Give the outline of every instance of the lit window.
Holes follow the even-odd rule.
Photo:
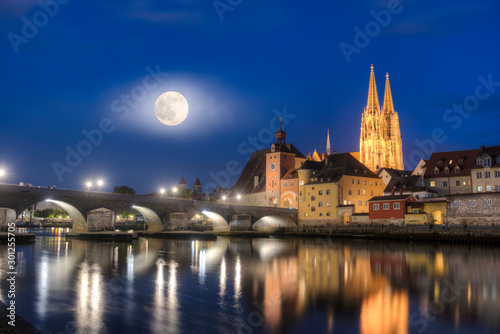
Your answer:
[[[483,190],[483,186],[478,186],[477,189],[478,187],[478,192],[482,192]]]
[[[326,202],[326,207],[331,207],[331,202],[329,201]]]
[[[452,164],[453,160],[451,160],[450,159],[449,164]]]
[[[393,203],[393,209],[395,210],[399,210],[400,208],[400,203]]]
[[[491,191],[491,186],[489,185],[486,186],[486,191]]]
[[[389,203],[383,203],[383,210],[389,210]]]
[[[373,210],[379,210],[379,204],[377,203],[378,204],[373,204]]]
[[[430,183],[430,187],[435,187],[436,183],[435,181],[431,181]]]
[[[362,191],[363,195],[366,195],[366,190],[364,188]]]
[[[347,201],[345,199],[343,202],[343,205],[346,205],[347,203]]]

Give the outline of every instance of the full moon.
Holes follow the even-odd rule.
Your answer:
[[[171,126],[175,126],[181,124],[186,118],[188,114],[188,103],[185,97],[181,94],[177,92],[173,91],[168,91],[170,92],[163,93],[157,100],[155,104],[155,112],[157,119],[166,125]]]

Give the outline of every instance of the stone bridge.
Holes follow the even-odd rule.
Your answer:
[[[54,203],[68,212],[73,222],[73,232],[84,232],[89,230],[89,223],[97,221],[105,221],[107,226],[114,226],[114,220],[116,215],[127,209],[133,208],[143,215],[148,225],[148,232],[155,232],[173,229],[180,226],[185,226],[196,214],[202,214],[209,218],[214,226],[214,230],[228,230],[233,226],[238,227],[251,226],[255,229],[262,227],[269,227],[296,226],[297,216],[297,210],[281,208],[270,208],[253,206],[235,205],[190,200],[139,195],[127,195],[108,193],[41,188],[0,184],[0,227],[15,220],[22,212],[34,204],[45,201]]]

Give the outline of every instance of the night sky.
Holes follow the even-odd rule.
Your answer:
[[[222,186],[232,186],[255,146],[260,149],[270,147],[270,133],[276,131],[276,116],[283,115],[287,139],[305,154],[315,151],[325,152],[327,127],[330,131],[332,149],[341,152],[359,151],[361,115],[366,104],[371,63],[374,67],[380,102],[384,100],[385,73],[389,71],[395,108],[399,115],[406,169],[412,169],[421,157],[428,158],[432,152],[475,148],[500,144],[500,6],[498,1],[338,1],[262,1],[258,0],[96,1],[49,0],[43,7],[35,0],[1,0],[0,5],[0,105],[2,116],[0,123],[0,164],[7,174],[1,181],[16,184],[22,181],[45,187],[52,185],[67,189],[85,189],[85,182],[103,177],[106,192],[118,185],[130,185],[139,193],[157,192],[160,187],[173,187],[184,175],[190,188],[198,176],[205,187],[217,179]],[[166,126],[157,120],[153,109],[157,97],[167,91],[176,91],[186,96],[190,110],[185,122],[175,127]],[[83,152],[67,159],[68,149]]]

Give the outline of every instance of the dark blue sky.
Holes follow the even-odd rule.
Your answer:
[[[184,175],[190,188],[198,176],[205,186],[217,177],[223,186],[233,185],[237,178],[232,171],[244,165],[250,154],[248,136],[257,137],[257,147],[269,147],[270,123],[277,113],[286,110],[288,139],[305,154],[314,150],[325,151],[326,130],[330,128],[332,148],[341,152],[358,151],[361,115],[366,104],[370,67],[374,63],[380,102],[384,97],[385,73],[389,71],[395,108],[399,114],[406,168],[412,168],[420,157],[428,158],[431,152],[477,148],[481,145],[500,145],[500,6],[498,1],[370,1],[241,1],[237,0],[207,1],[92,1],[50,0],[45,13],[36,0],[2,0],[0,4],[0,107],[3,115],[0,124],[0,165],[9,173],[2,181],[11,183],[28,182],[38,186],[55,185],[59,188],[83,189],[87,179],[103,178],[109,191],[116,185],[129,185],[141,193],[157,191],[161,186],[172,187]],[[160,94],[171,90],[178,91],[187,98],[191,111],[185,122],[176,127],[168,127],[156,120],[153,103]],[[86,153],[84,157],[67,160],[68,148]],[[85,144],[84,130],[94,134],[94,144]],[[95,130],[101,126],[106,132],[99,136]]]

